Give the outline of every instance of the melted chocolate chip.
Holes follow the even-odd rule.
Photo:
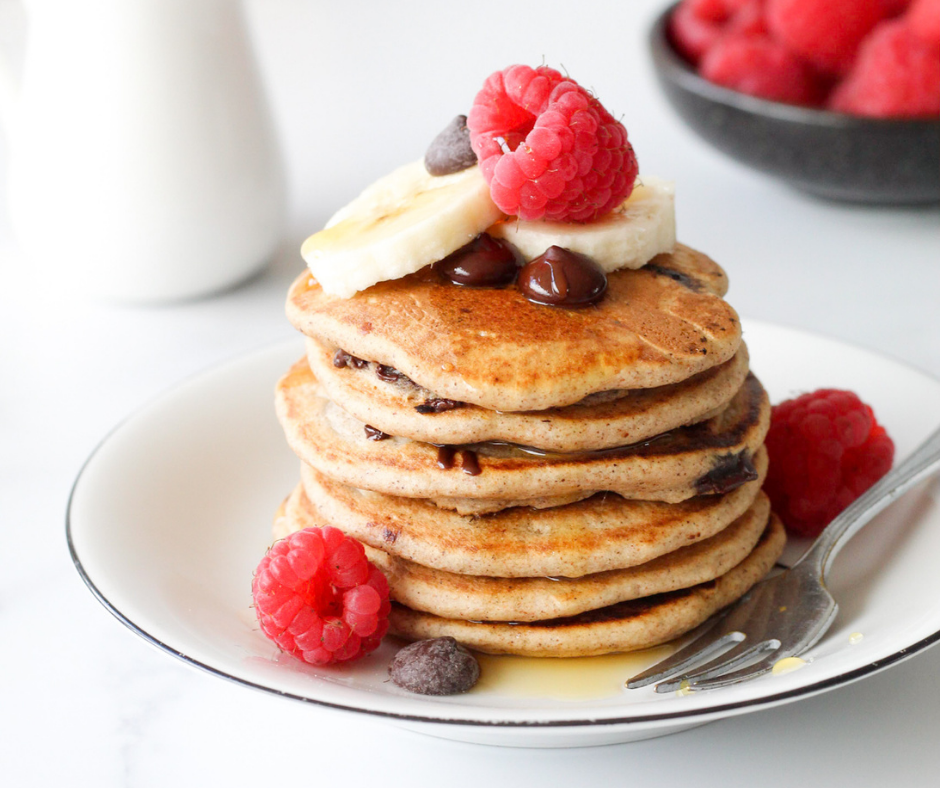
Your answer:
[[[461,467],[464,473],[473,476],[480,475],[482,471],[476,452],[468,449],[461,452]]]
[[[361,369],[368,365],[368,362],[360,358],[354,356],[340,349],[334,353],[333,360],[334,367],[341,368],[345,368],[351,366],[357,369]]]
[[[519,271],[516,255],[512,248],[504,242],[482,233],[469,243],[434,264],[434,268],[444,277],[454,284],[471,287],[499,287],[511,284],[515,279]]]
[[[385,440],[391,437],[390,435],[370,425],[365,425],[364,430],[366,435],[369,440],[378,441]]]
[[[397,370],[390,366],[378,364],[375,371],[376,375],[382,380],[388,382],[396,382],[403,376]]]
[[[433,176],[445,175],[461,171],[477,164],[477,158],[471,147],[469,131],[467,127],[467,116],[458,114],[434,139],[426,152],[424,161],[426,170]]]
[[[437,446],[438,450],[437,459],[437,465],[442,470],[449,470],[455,467],[459,452],[461,470],[468,475],[475,476],[480,475],[482,471],[476,451],[451,445],[431,444]]]
[[[426,400],[422,405],[415,406],[415,410],[419,413],[424,414],[439,413],[455,409],[461,407],[464,403],[444,398],[434,398]]]
[[[645,269],[650,271],[658,275],[665,276],[675,281],[693,292],[700,292],[704,289],[702,283],[683,272],[673,269],[651,263],[647,263]]]
[[[607,276],[597,263],[587,256],[553,245],[545,253],[526,264],[519,273],[518,286],[527,299],[537,304],[577,308],[597,303],[603,296],[607,288]]]
[[[696,481],[696,493],[701,494],[723,494],[729,492],[746,483],[757,479],[758,475],[750,457],[744,452],[737,454],[724,455],[717,460],[714,468]]]
[[[388,674],[395,684],[411,692],[427,695],[443,696],[466,692],[476,684],[480,675],[479,664],[473,655],[452,637],[442,637],[413,643],[401,649],[391,661]]]
[[[448,470],[453,467],[456,453],[456,449],[452,446],[445,445],[438,447],[437,462],[438,467],[443,470]]]

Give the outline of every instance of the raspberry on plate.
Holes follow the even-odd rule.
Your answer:
[[[838,514],[886,473],[891,468],[894,452],[893,441],[876,421],[872,409],[850,391],[822,389],[784,402],[773,408],[771,426],[765,443],[770,456],[770,468],[764,486],[774,509],[792,534],[814,537]]]
[[[771,100],[795,104],[808,105],[819,104],[822,99],[822,89],[818,79],[812,70],[789,50],[766,35],[729,34],[716,43],[701,61],[700,72],[705,79],[740,92]]]
[[[927,117],[940,115],[940,51],[915,35],[904,17],[880,24],[864,43],[854,67],[848,77],[836,87],[829,100],[829,108],[851,114],[878,117]]]
[[[528,220],[587,222],[612,211],[630,195],[639,169],[623,124],[615,120],[592,94],[552,68],[515,65],[490,75],[477,95],[467,119],[471,142],[495,203],[504,213]]]
[[[262,631],[283,650],[311,664],[323,665],[355,659],[376,649],[388,628],[387,618],[390,608],[388,583],[384,575],[367,560],[362,545],[336,528],[325,526],[321,528],[305,528],[275,543],[258,565],[252,583],[254,606]]]
[[[849,71],[862,40],[886,14],[883,0],[768,0],[767,7],[768,25],[772,34],[795,53],[825,72],[834,75],[844,75]]]

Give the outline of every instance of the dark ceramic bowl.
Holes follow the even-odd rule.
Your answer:
[[[674,4],[658,17],[650,33],[650,43],[656,74],[672,106],[695,132],[718,149],[737,160],[783,180],[800,189],[829,198],[855,202],[891,204],[940,202],[940,120],[871,119],[763,100],[715,85],[698,76],[693,67],[675,50],[668,36],[667,23]]]

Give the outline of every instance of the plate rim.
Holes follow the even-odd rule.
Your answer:
[[[65,532],[70,558],[81,579],[98,602],[120,622],[150,645],[174,657],[190,667],[247,688],[312,705],[402,722],[481,728],[534,729],[595,727],[606,730],[614,726],[652,726],[687,721],[690,726],[723,717],[769,708],[828,691],[877,673],[914,656],[940,642],[940,628],[929,635],[886,656],[845,672],[803,686],[704,708],[688,708],[649,714],[596,718],[506,720],[477,719],[414,713],[403,713],[341,703],[286,691],[240,677],[189,656],[157,638],[122,612],[97,586],[84,567],[73,537],[72,519],[74,499],[88,467],[116,433],[131,421],[144,415],[155,405],[192,382],[217,373],[228,367],[271,354],[297,342],[296,338],[279,340],[220,361],[179,380],[118,421],[99,441],[83,462],[71,487],[66,507]],[[853,348],[915,372],[934,385],[940,385],[940,378],[892,355],[843,339],[785,324],[757,319],[742,318],[742,327],[757,326],[797,333],[808,339],[821,339]],[[439,706],[441,712],[451,707]]]

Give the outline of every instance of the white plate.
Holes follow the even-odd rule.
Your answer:
[[[841,607],[837,621],[802,669],[713,692],[678,696],[616,687],[604,697],[558,700],[549,685],[544,693],[521,695],[506,686],[442,699],[409,695],[386,680],[387,663],[396,646],[390,642],[364,660],[344,668],[318,669],[282,654],[259,632],[249,606],[251,573],[267,547],[274,508],[298,481],[298,464],[287,447],[273,413],[273,383],[302,352],[301,342],[290,342],[231,362],[183,383],[114,430],[90,457],[75,483],[69,507],[67,531],[74,562],[89,588],[118,619],[151,643],[191,665],[240,684],[294,699],[379,716],[404,727],[457,740],[516,746],[574,746],[627,741],[665,734],[723,717],[797,700],[861,678],[922,650],[940,638],[940,575],[935,568],[940,549],[940,516],[937,480],[925,483],[886,510],[854,539],[837,559],[830,586]],[[754,369],[775,400],[820,387],[852,388],[871,404],[895,441],[902,458],[940,422],[940,382],[900,364],[855,347],[781,327],[746,320],[745,333]]]

